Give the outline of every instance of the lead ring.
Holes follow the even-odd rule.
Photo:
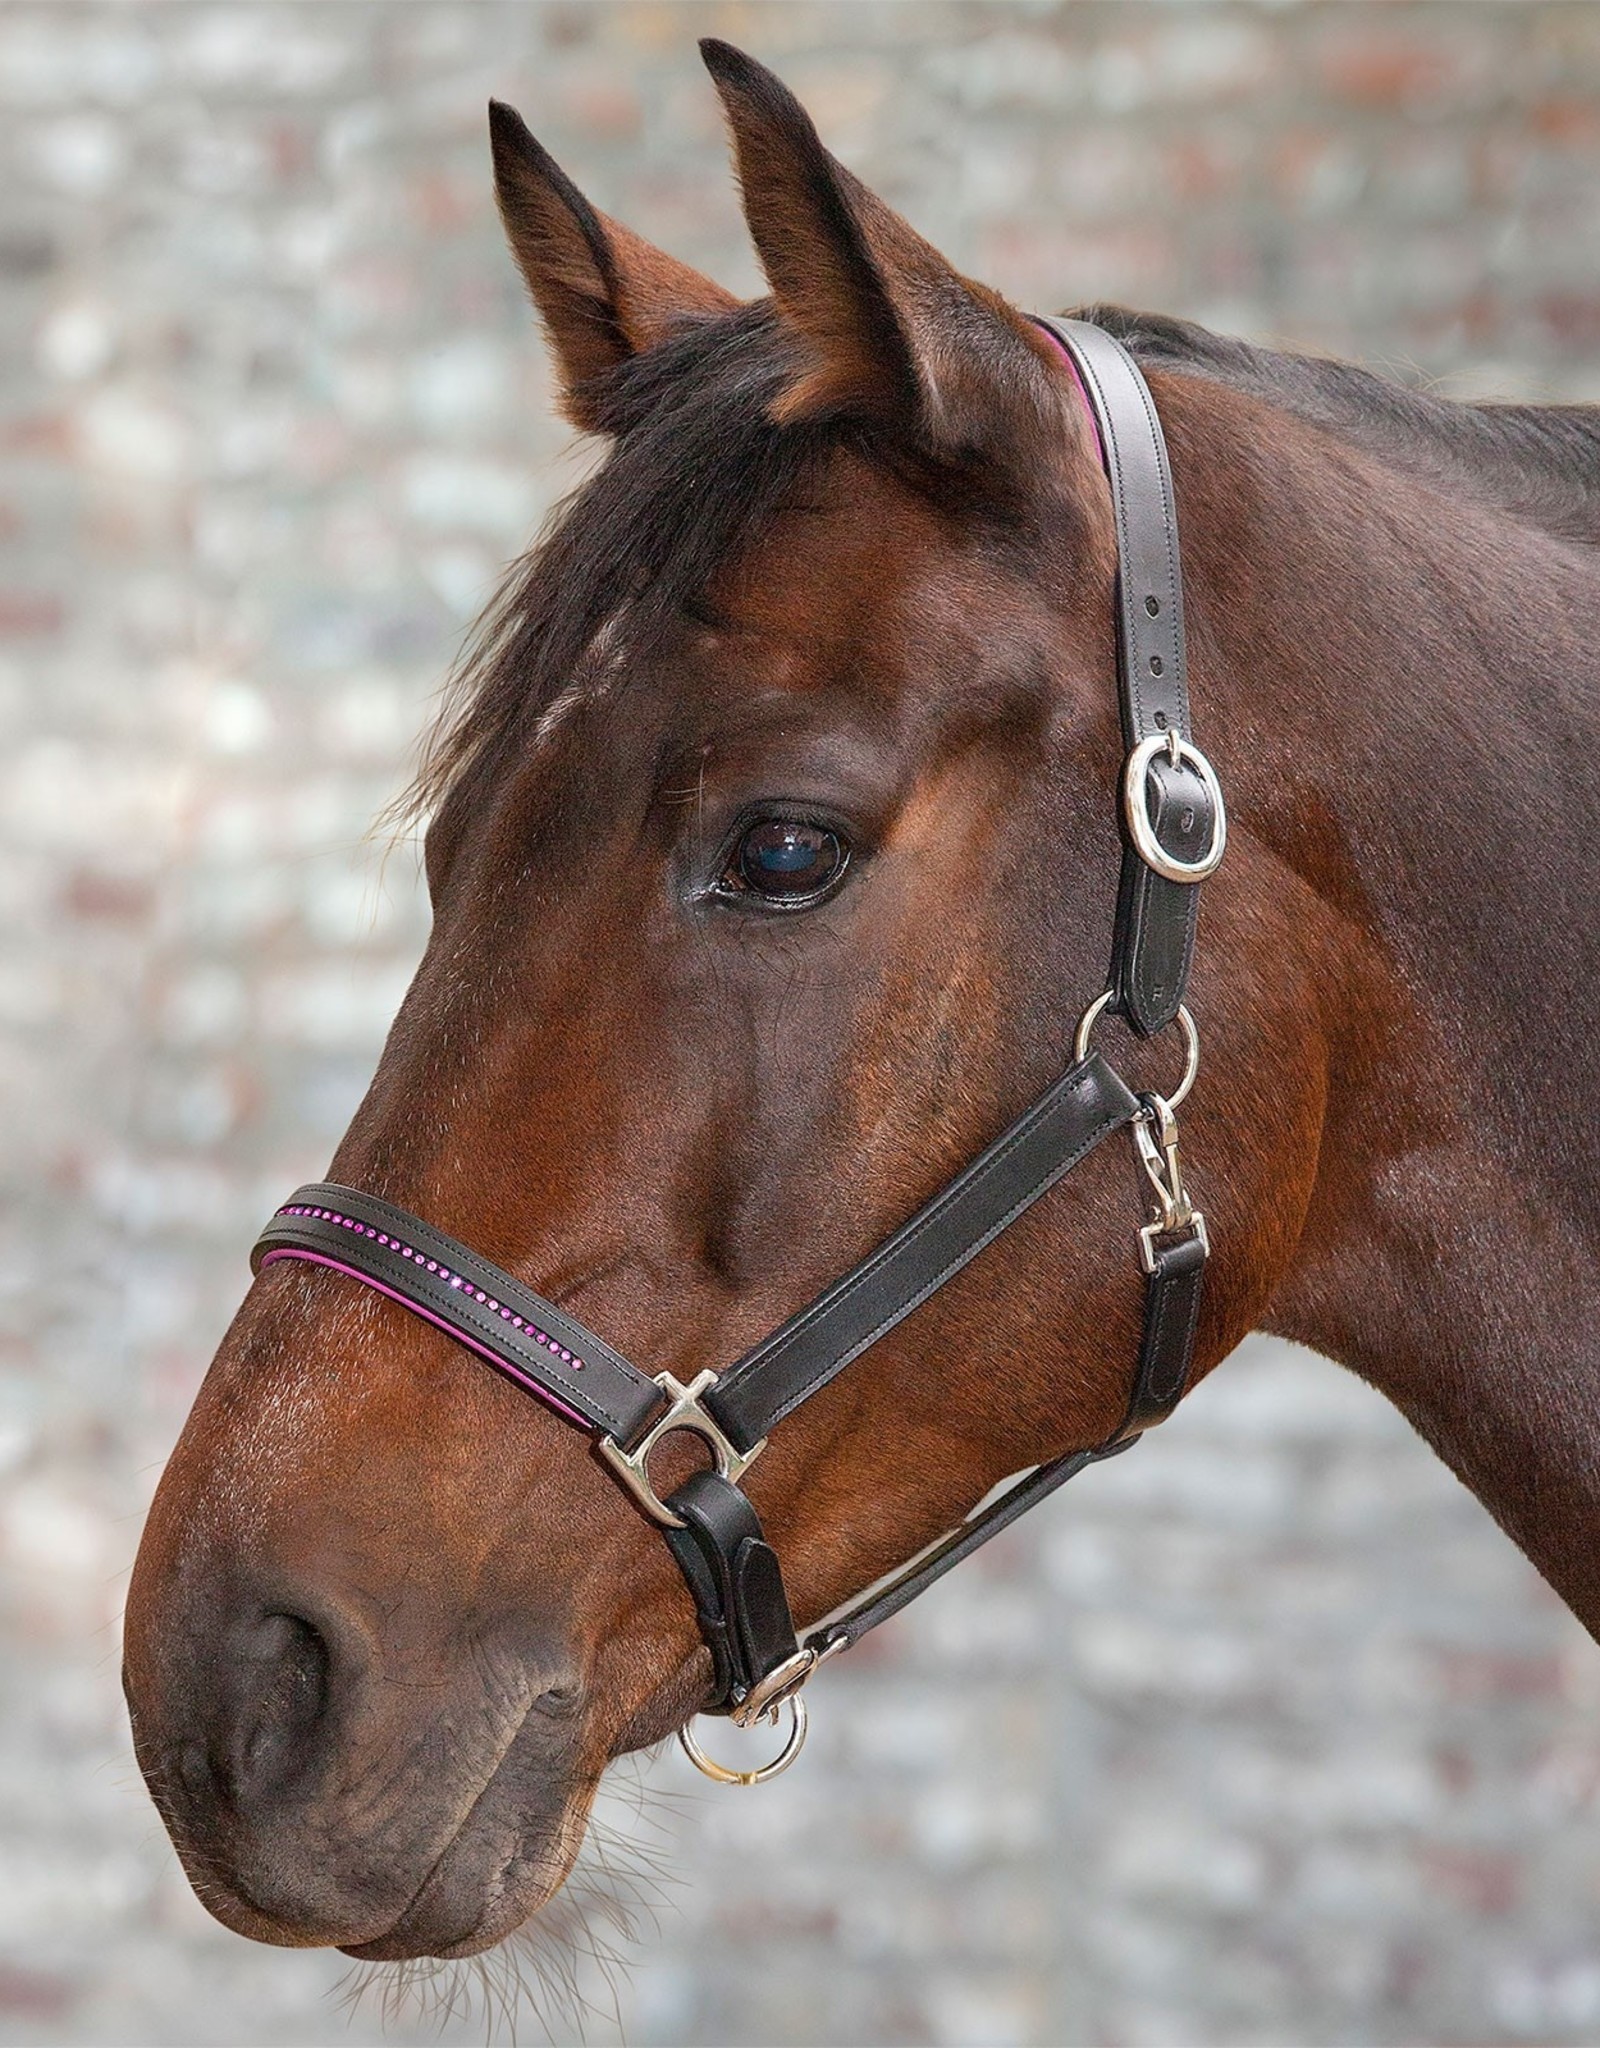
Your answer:
[[[1226,842],[1226,814],[1220,785],[1211,764],[1197,748],[1170,728],[1144,738],[1128,756],[1123,777],[1123,808],[1130,835],[1141,860],[1158,875],[1178,883],[1194,884],[1212,874],[1222,861]],[[1193,767],[1205,788],[1213,808],[1214,826],[1210,848],[1200,858],[1189,863],[1175,858],[1162,847],[1151,824],[1146,795],[1147,776],[1151,764],[1160,753],[1167,753],[1176,765],[1181,759]]]
[[[685,1724],[678,1732],[680,1742],[688,1757],[703,1774],[719,1783],[751,1786],[768,1781],[788,1769],[803,1748],[807,1731],[807,1715],[804,1702],[796,1695],[784,1702],[790,1712],[791,1728],[783,1750],[775,1759],[751,1771],[737,1771],[717,1762],[701,1749],[694,1737],[691,1724]]]
[[[1184,1034],[1186,1059],[1184,1072],[1176,1090],[1165,1098],[1169,1111],[1175,1111],[1184,1102],[1194,1083],[1199,1068],[1199,1041],[1197,1028],[1187,1006],[1179,1005],[1177,1020]],[[1074,1039],[1074,1060],[1079,1063],[1086,1058],[1095,1024],[1113,999],[1115,991],[1107,990],[1086,1009],[1079,1021]]]

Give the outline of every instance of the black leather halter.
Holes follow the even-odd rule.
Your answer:
[[[844,1650],[1083,1467],[1123,1450],[1172,1411],[1188,1382],[1208,1243],[1205,1222],[1182,1188],[1174,1111],[1194,1078],[1198,1043],[1183,1001],[1196,926],[1197,886],[1222,859],[1226,818],[1216,777],[1190,739],[1177,524],[1164,440],[1147,384],[1124,347],[1087,322],[1042,320],[1080,384],[1098,430],[1114,508],[1119,554],[1116,606],[1120,706],[1127,756],[1122,789],[1123,859],[1107,989],[1083,1015],[1069,1069],[987,1148],[875,1250],[730,1366],[682,1385],[668,1372],[649,1378],[573,1317],[429,1224],[375,1197],[330,1183],[304,1187],[272,1218],[253,1249],[254,1270],[283,1259],[316,1262],[363,1282],[430,1322],[583,1429],[642,1510],[659,1524],[687,1580],[714,1666],[711,1706],[746,1725],[789,1704],[794,1724],[782,1756],[758,1771],[732,1772],[706,1758],[686,1728],[683,1740],[700,1767],[725,1781],[758,1782],[793,1760],[806,1728],[800,1690],[822,1659]],[[776,1557],[739,1482],[773,1428],[950,1279],[1106,1137],[1129,1126],[1158,1204],[1137,1239],[1146,1279],[1143,1332],[1125,1417],[1106,1441],[1038,1466],[894,1576],[798,1641]],[[1109,1009],[1146,1037],[1180,1022],[1189,1054],[1183,1081],[1170,1099],[1133,1092],[1089,1043],[1096,1019]],[[684,1429],[702,1437],[715,1461],[661,1501],[649,1479],[648,1456],[663,1436]]]

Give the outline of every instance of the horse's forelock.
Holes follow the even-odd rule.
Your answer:
[[[758,537],[813,464],[826,438],[816,429],[776,426],[770,416],[771,401],[792,371],[791,344],[765,304],[721,318],[696,319],[668,343],[627,361],[598,381],[589,398],[614,443],[600,470],[557,510],[534,549],[515,563],[475,628],[452,675],[418,774],[398,810],[407,823],[436,808],[472,761],[491,748],[539,738],[563,722],[623,653],[644,654],[669,621],[700,595],[710,578]]]

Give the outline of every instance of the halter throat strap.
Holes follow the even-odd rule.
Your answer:
[[[779,1763],[754,1773],[725,1773],[684,1740],[708,1774],[754,1783],[790,1762],[805,1728],[799,1690],[822,1659],[851,1645],[1077,1472],[1124,1449],[1173,1410],[1189,1380],[1209,1240],[1181,1182],[1174,1110],[1192,1082],[1198,1048],[1183,1000],[1192,954],[1199,882],[1220,861],[1226,829],[1220,788],[1189,735],[1181,577],[1171,479],[1156,409],[1138,368],[1116,340],[1085,322],[1040,320],[1064,353],[1095,420],[1115,514],[1119,556],[1116,598],[1119,700],[1128,755],[1122,781],[1123,860],[1108,988],[1085,1012],[1068,1069],[999,1136],[880,1245],[728,1368],[682,1383],[669,1372],[648,1376],[578,1320],[457,1240],[383,1199],[330,1182],[302,1187],[267,1224],[251,1255],[254,1271],[288,1259],[327,1267],[380,1292],[448,1335],[593,1438],[594,1449],[663,1532],[683,1572],[714,1667],[711,1708],[746,1722],[792,1705],[796,1730]],[[1146,1279],[1142,1338],[1123,1422],[1104,1442],[1042,1464],[893,1577],[798,1641],[776,1556],[739,1481],[775,1427],[943,1286],[1110,1135],[1128,1127],[1156,1198],[1155,1216],[1136,1234]],[[1184,1081],[1171,1098],[1135,1093],[1089,1044],[1094,1022],[1112,1009],[1146,1037],[1181,1020],[1190,1054]],[[714,1462],[662,1501],[649,1478],[650,1450],[676,1429],[701,1435]]]

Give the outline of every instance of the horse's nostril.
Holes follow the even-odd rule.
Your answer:
[[[583,1688],[578,1682],[548,1686],[536,1696],[533,1705],[536,1712],[553,1719],[567,1719],[572,1717],[582,1704]]]
[[[247,1793],[282,1778],[303,1755],[305,1740],[317,1726],[327,1707],[330,1660],[325,1637],[312,1623],[291,1613],[267,1613],[253,1628],[239,1658],[236,1733],[232,1774],[237,1792]]]

